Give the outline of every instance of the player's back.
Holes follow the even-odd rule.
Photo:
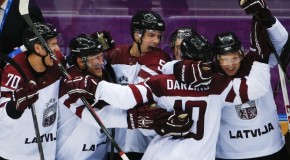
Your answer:
[[[154,138],[144,155],[143,159],[152,159],[156,160],[161,159],[181,159],[188,160],[190,156],[196,159],[214,159],[215,155],[215,147],[218,135],[217,131],[218,131],[220,123],[221,109],[224,103],[222,97],[218,95],[210,95],[210,90],[199,90],[190,85],[188,85],[178,82],[173,75],[160,75],[149,78],[151,79],[145,83],[151,88],[154,95],[154,99],[157,103],[157,105],[170,111],[175,110],[183,110],[191,116],[194,122],[188,138],[184,139],[175,139],[171,137],[162,137],[158,136]]]

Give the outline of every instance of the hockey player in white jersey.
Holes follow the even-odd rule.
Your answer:
[[[217,146],[217,159],[264,159],[283,160],[289,159],[285,145],[285,141],[280,129],[275,102],[274,102],[272,90],[270,90],[265,95],[257,99],[236,105],[227,105],[222,109],[221,124]],[[237,36],[232,32],[217,34],[214,41],[215,51],[217,55],[217,63],[215,71],[220,74],[228,75],[234,78],[240,78],[248,75],[250,70],[249,66],[253,63],[253,59],[258,58],[257,55],[263,57],[261,60],[272,65],[276,65],[277,61],[271,53],[271,49],[267,40],[267,35],[274,45],[276,50],[280,53],[288,37],[288,33],[278,20],[274,17],[266,6],[264,1],[256,0],[249,1],[241,1],[240,5],[244,8],[246,12],[255,15],[252,20],[251,41],[251,47],[246,54],[241,47],[241,43]],[[190,68],[184,69],[176,69],[174,74],[179,75],[183,73],[194,73],[195,71]],[[193,82],[194,78],[191,74],[187,74],[182,78],[185,82],[189,83]]]
[[[217,149],[217,157],[220,159],[249,159],[262,160],[266,159],[273,160],[289,160],[290,158],[286,149],[284,137],[281,131],[277,114],[277,110],[273,95],[272,88],[267,94],[257,99],[236,105],[225,106],[222,111],[221,125],[219,135]],[[264,55],[265,62],[270,64],[272,68],[277,65],[277,61],[273,54],[271,54],[272,51],[267,40],[268,35],[278,53],[280,54],[288,37],[288,33],[278,20],[273,16],[263,0],[248,0],[246,1],[240,1],[241,7],[249,14],[255,14],[252,21],[251,44],[249,51],[245,55],[238,38],[232,33],[227,33],[216,35],[215,40],[215,45],[217,49],[219,67],[222,73],[233,77],[233,78],[247,75],[249,70],[249,58],[253,54],[259,54]],[[232,41],[227,41],[227,39],[233,37]],[[238,62],[234,60],[238,58]]]
[[[159,75],[150,77],[143,83],[135,85],[131,84],[127,86],[123,86],[102,81],[94,85],[97,87],[95,96],[97,100],[103,100],[109,103],[114,107],[120,107],[123,109],[128,109],[133,107],[138,104],[155,101],[157,105],[169,111],[175,111],[175,113],[186,112],[193,121],[193,125],[188,133],[177,133],[173,130],[168,130],[166,125],[154,129],[161,135],[182,135],[183,139],[177,139],[171,136],[157,136],[152,140],[145,153],[142,159],[147,160],[158,160],[162,159],[171,160],[182,159],[180,160],[197,159],[214,159],[216,151],[216,144],[218,136],[218,132],[220,123],[221,110],[225,103],[234,103],[238,104],[262,96],[269,91],[270,79],[269,66],[266,64],[255,62],[252,67],[251,73],[244,79],[239,78],[235,79],[217,74],[211,74],[210,65],[206,62],[199,61],[193,64],[189,61],[181,61],[176,64],[177,68],[185,68],[189,67],[197,70],[194,73],[196,80],[203,81],[202,85],[197,81],[190,84],[186,84],[176,80],[175,75]],[[198,35],[194,35],[190,45],[194,45],[195,53],[202,60],[211,60],[212,54],[211,46],[208,41]],[[247,96],[239,97],[246,92]],[[77,88],[81,90],[85,90],[85,88]],[[74,85],[78,86],[79,81]]]
[[[120,84],[129,84],[138,83],[153,75],[157,75],[162,73],[161,70],[163,65],[167,62],[171,60],[169,55],[160,49],[159,47],[162,37],[162,35],[165,30],[165,23],[162,17],[156,12],[142,10],[135,13],[132,17],[130,25],[130,31],[133,43],[126,45],[117,46],[106,58],[113,68],[115,72],[116,76],[116,82]],[[148,145],[152,139],[152,136],[145,136],[140,130],[136,130],[116,129],[115,138],[119,145],[123,148],[125,152],[129,152],[128,157],[136,160],[141,158]]]
[[[20,75],[18,71],[9,64],[7,64],[2,74],[1,87],[0,112],[0,124],[1,128],[0,135],[0,159],[20,159],[39,160],[40,158],[31,111],[27,106],[34,104],[40,133],[41,143],[43,147],[44,158],[47,160],[55,160],[56,144],[57,111],[58,103],[59,87],[61,74],[57,66],[52,59],[34,33],[32,29],[28,28],[24,31],[23,38],[24,44],[27,49],[27,52],[23,52],[14,57],[15,62],[19,65],[28,79],[34,81],[33,83],[29,83],[25,82],[25,78]],[[50,48],[56,55],[61,62],[64,58],[57,43],[58,31],[52,25],[45,23],[34,23],[37,30],[47,43]]]
[[[56,159],[60,160],[75,159],[98,160],[103,160],[107,159],[107,149],[108,151],[109,140],[106,135],[102,132],[100,127],[79,98],[72,98],[73,95],[78,94],[77,92],[67,94],[68,88],[61,87],[61,94],[59,111],[57,137],[57,148]],[[83,34],[71,40],[70,45],[70,54],[73,66],[67,70],[70,75],[75,78],[84,76],[89,79],[86,81],[95,81],[97,82],[102,80],[110,82],[112,81],[112,73],[109,73],[105,66],[105,61],[103,57],[103,53],[107,48],[103,47],[99,41],[102,41],[99,39],[94,39],[91,35]],[[166,118],[169,116],[165,110],[154,108],[145,108],[143,105],[127,111],[109,106],[107,103],[100,101],[98,103],[94,103],[94,97],[86,96],[86,98],[93,106],[98,115],[106,127],[111,128],[150,128],[156,118]],[[141,120],[145,120],[144,127],[140,122]],[[86,77],[87,75],[91,75],[93,79]],[[109,43],[108,40],[103,41]],[[70,95],[71,99],[67,99]],[[127,116],[127,112],[131,117]],[[108,31],[103,33],[108,34]],[[90,91],[91,87],[87,90]]]

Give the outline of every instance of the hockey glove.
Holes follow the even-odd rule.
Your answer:
[[[165,109],[153,107],[149,106],[148,103],[137,106],[134,107],[134,108],[127,110],[127,118],[128,128],[131,129],[139,128],[148,129],[153,129],[156,124],[157,126],[161,123],[165,123],[170,115],[172,114],[171,112],[167,112]],[[156,123],[157,121],[158,123],[158,124]]]
[[[65,84],[69,90],[67,93],[68,93],[70,101],[72,102],[76,102],[79,98],[84,97],[87,99],[92,99],[96,98],[94,96],[97,86],[98,83],[97,82],[92,76],[86,75],[88,76],[82,77],[83,76],[76,77],[72,79],[68,80],[66,79],[64,80]]]
[[[187,113],[179,111],[180,112],[176,112],[176,110],[168,119],[165,123],[161,123],[161,125],[157,127],[154,128],[155,132],[159,135],[164,136],[172,136],[175,138],[180,138],[185,136],[189,133],[191,129],[193,124],[193,120],[192,119]]]
[[[268,8],[265,2],[265,0],[239,0],[240,4],[240,6],[244,9],[247,14],[251,14],[253,15],[267,27],[269,28],[270,27],[274,24],[275,24],[276,20],[274,16],[273,16],[271,12]]]
[[[269,45],[267,36],[268,36],[267,30],[266,30],[267,28],[259,22],[253,17],[252,21],[251,36],[251,40],[250,49],[248,54],[250,55],[254,55],[255,58],[254,59],[261,62],[266,63],[268,63],[270,54],[272,53],[271,47]]]
[[[29,83],[21,87],[20,87],[13,92],[12,97],[12,103],[15,104],[16,108],[16,110],[21,111],[23,112],[24,110],[35,102],[37,101],[38,97],[38,92],[37,94],[38,88],[35,82],[34,81],[30,81]]]
[[[212,72],[211,67],[212,67],[210,62],[195,61],[189,60],[184,60],[174,64],[174,74],[176,79],[180,82],[192,85],[194,87],[198,87],[202,85],[209,85],[211,81]]]
[[[267,8],[266,4],[264,0],[239,0],[239,3],[240,7],[244,9],[247,14],[255,14],[261,11],[262,10]]]

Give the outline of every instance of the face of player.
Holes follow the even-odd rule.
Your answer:
[[[183,39],[181,39],[177,38],[175,42],[175,44],[173,50],[174,58],[177,60],[181,60],[181,56],[180,45]]]
[[[235,51],[237,52],[230,53],[223,55],[219,55],[218,60],[222,70],[229,76],[233,76],[237,73],[240,68],[242,57],[240,51]]]
[[[144,34],[142,38],[141,49],[142,53],[151,51],[155,48],[159,46],[161,40],[162,32],[159,31],[147,30]]]
[[[105,64],[104,61],[104,56],[102,51],[101,53],[100,53],[96,55],[89,55],[87,58],[87,72],[91,73],[89,74],[94,76],[96,77],[101,78],[102,78],[102,69]]]
[[[52,52],[58,52],[60,51],[60,47],[59,49],[57,38],[55,37],[56,38],[52,38],[48,40],[47,39],[47,43]],[[53,66],[54,62],[50,55],[44,50],[45,51],[39,54],[45,56],[45,64],[48,66]]]

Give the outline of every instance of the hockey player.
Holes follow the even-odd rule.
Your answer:
[[[161,70],[163,65],[167,62],[171,60],[169,55],[158,48],[162,37],[162,34],[165,29],[165,24],[161,16],[155,12],[142,10],[144,11],[139,11],[132,16],[130,30],[133,43],[129,45],[117,46],[106,59],[110,63],[114,70],[116,75],[116,82],[120,84],[131,84],[141,82],[145,79],[153,75],[161,74]],[[145,136],[138,130],[116,129],[116,133],[115,136],[116,140],[121,147],[124,148],[125,152],[135,152],[127,154],[130,159],[133,159],[137,160],[141,158],[147,146],[152,139],[152,136]]]
[[[289,159],[285,146],[285,141],[280,129],[275,102],[274,102],[272,90],[270,90],[265,95],[259,98],[236,105],[225,105],[222,111],[221,124],[217,146],[217,159],[223,159],[282,159]],[[278,63],[271,54],[271,50],[267,40],[267,33],[279,54],[280,53],[289,35],[285,29],[275,17],[273,17],[270,11],[266,6],[265,2],[260,0],[252,0],[250,1],[240,1],[240,4],[248,14],[255,14],[252,21],[251,44],[249,51],[245,54],[242,48],[241,43],[237,36],[231,32],[217,34],[214,41],[218,63],[216,71],[221,74],[227,75],[233,78],[240,78],[248,75],[250,70],[250,66],[256,58],[260,59],[265,62],[274,65]],[[187,68],[190,70],[182,69],[176,69],[174,73],[178,75],[185,73],[182,80],[188,83],[191,83],[193,77],[189,74],[196,72],[190,68]]]
[[[56,144],[57,111],[58,103],[59,87],[61,74],[57,66],[46,50],[35,35],[32,29],[28,28],[24,31],[23,38],[24,45],[29,51],[21,53],[14,57],[15,62],[18,64],[25,74],[30,82],[25,82],[24,78],[20,75],[18,71],[9,64],[6,65],[2,75],[1,87],[0,112],[1,113],[0,120],[1,131],[0,134],[0,159],[28,159],[35,160],[39,159],[38,147],[31,112],[29,108],[32,104],[35,106],[36,113],[42,146],[45,159],[50,160],[55,160]],[[51,50],[56,54],[60,61],[64,59],[60,51],[57,40],[58,32],[55,27],[47,23],[39,23],[34,23],[37,30],[47,43]]]
[[[182,41],[184,39],[188,37],[194,35],[192,34],[196,34],[198,33],[191,28],[187,27],[180,27],[176,29],[170,36],[170,46],[171,50],[173,53],[173,59],[176,60],[181,60],[180,49],[180,44]]]
[[[175,75],[159,75],[150,77],[145,82],[136,85],[130,84],[127,86],[123,86],[102,81],[97,84],[89,84],[97,87],[95,97],[99,100],[103,100],[115,107],[122,107],[122,109],[128,109],[140,104],[147,102],[155,101],[157,105],[169,111],[182,112],[186,112],[188,116],[194,121],[189,133],[174,133],[174,129],[171,133],[165,133],[168,131],[166,128],[156,129],[161,135],[177,135],[185,136],[185,139],[177,139],[170,136],[157,136],[152,140],[145,153],[142,159],[146,160],[159,159],[173,160],[180,159],[184,160],[193,159],[214,159],[215,155],[218,132],[216,132],[219,128],[221,112],[222,107],[225,105],[225,101],[238,104],[249,100],[257,98],[269,91],[270,79],[269,66],[263,63],[255,62],[247,79],[235,79],[217,74],[214,75],[210,74],[210,67],[207,62],[198,61],[192,65],[188,66],[186,61],[177,62],[177,67],[194,67],[196,70],[195,74],[196,80],[202,77],[204,83],[201,84],[197,81],[190,84],[186,84],[176,80]],[[199,36],[195,35],[192,42],[199,42],[197,43],[192,43],[195,53],[193,54],[203,60],[212,58],[212,50],[208,47],[212,46],[205,39]],[[239,97],[240,93],[248,93],[247,96]],[[69,82],[79,86],[80,82]],[[86,88],[78,88],[83,90]],[[173,124],[177,126],[178,124]]]
[[[109,141],[106,135],[102,132],[100,127],[79,98],[73,99],[74,98],[66,99],[71,95],[77,93],[67,94],[68,88],[61,87],[61,94],[59,111],[57,139],[57,150],[56,159],[63,160],[71,159],[104,160],[107,158],[107,152]],[[105,47],[98,41],[99,39],[95,39],[91,36],[86,34],[82,34],[71,40],[70,47],[72,59],[74,65],[68,69],[69,74],[74,78],[90,75],[94,78],[87,80],[97,82],[102,80],[110,82],[112,81],[111,74],[104,68],[105,62],[103,52],[109,48]],[[91,103],[95,110],[106,127],[111,128],[131,128],[129,129],[138,128],[149,128],[153,124],[154,120],[163,116],[168,117],[166,110],[156,108],[138,107],[127,111],[120,109],[110,107],[107,103],[100,101],[98,103],[94,103],[94,97],[90,96],[86,96],[87,101]],[[144,127],[142,124],[138,124],[142,119],[144,122]],[[87,87],[89,92],[94,88]],[[108,32],[102,32],[102,34],[108,34]],[[107,40],[102,42],[110,43]],[[108,44],[104,45],[104,46],[108,46]]]
[[[66,101],[67,96],[68,96],[66,92],[67,88],[61,87],[60,92],[61,90],[57,133],[57,146],[56,159],[62,160],[71,159],[92,159],[101,160],[106,159],[106,154],[108,145],[108,141],[105,135],[99,128],[95,127],[97,125],[96,121],[92,121],[92,124],[84,122],[83,119],[88,119],[93,116],[87,114],[82,112],[88,112],[85,108],[84,104],[80,102],[80,104],[75,102]],[[75,64],[68,69],[68,73],[73,77],[91,75],[94,77],[99,77],[100,79],[109,80],[111,79],[110,75],[105,71],[103,69],[104,65],[104,61],[103,56],[102,47],[100,43],[96,44],[94,40],[90,35],[83,34],[71,40],[70,45],[70,54],[72,62],[69,64]],[[90,101],[92,105],[94,101]],[[99,108],[103,108],[100,105]],[[120,115],[122,112],[120,109]]]
[[[262,160],[266,159],[277,160],[275,159],[286,160],[290,159],[286,149],[284,137],[281,131],[277,114],[277,110],[274,99],[272,89],[268,93],[260,98],[237,105],[226,105],[222,111],[221,124],[217,148],[217,157],[221,159],[249,159]],[[267,55],[263,58],[273,67],[277,65],[277,61],[273,54],[270,56],[271,51],[266,36],[269,36],[277,51],[280,54],[284,45],[287,41],[288,33],[278,20],[273,16],[263,0],[249,0],[245,2],[241,1],[240,2],[241,7],[249,14],[255,14],[252,21],[251,44],[249,51],[244,55],[239,39],[232,33],[217,34],[215,38],[215,45],[217,49],[218,61],[220,65],[221,73],[234,77],[239,77],[247,75],[249,71],[249,64],[251,55],[257,53]]]

